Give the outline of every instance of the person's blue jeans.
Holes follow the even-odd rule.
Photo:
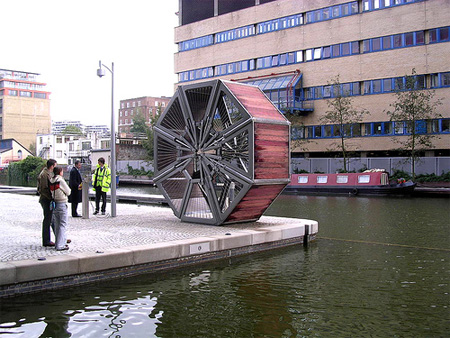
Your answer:
[[[53,218],[55,227],[56,241],[55,246],[57,250],[63,249],[66,245],[66,233],[68,222],[68,208],[66,203],[56,203],[56,207],[53,213]]]
[[[51,237],[50,228],[52,228],[55,234],[55,230],[54,225],[52,222],[52,218],[53,212],[50,208],[50,200],[43,198],[41,198],[39,202],[40,202],[43,212],[44,218],[42,224],[42,242],[44,246],[49,245],[51,241]]]

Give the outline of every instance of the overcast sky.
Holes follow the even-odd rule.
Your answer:
[[[100,79],[96,74],[99,60],[109,68],[114,61],[115,73],[115,98],[116,126],[119,100],[144,96],[173,96],[175,79],[173,63],[176,46],[174,42],[174,29],[178,24],[178,0],[129,0],[125,1],[113,0],[11,0],[1,2],[1,23],[2,31],[0,59],[0,68],[37,73],[41,74],[39,80],[47,84],[47,90],[51,92],[51,120],[78,120],[85,124],[105,124],[109,126],[111,121],[111,74],[106,69],[106,76]]]

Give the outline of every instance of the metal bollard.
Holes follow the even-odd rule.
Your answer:
[[[90,180],[90,176],[86,176],[83,180],[82,189],[82,218],[85,219],[89,219],[89,192]]]

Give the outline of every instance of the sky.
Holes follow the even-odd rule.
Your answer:
[[[145,96],[173,96],[176,79],[174,72],[174,54],[177,50],[174,40],[174,29],[178,24],[178,0],[121,0],[14,0],[1,2],[1,17],[2,35],[0,47],[0,68],[41,74],[37,80],[47,84],[46,90],[51,92],[51,102],[50,107],[52,121],[75,120],[85,124],[111,124],[111,74],[106,70],[106,76],[100,78],[96,75],[100,59],[108,68],[114,61],[114,94],[116,127],[120,100]]]

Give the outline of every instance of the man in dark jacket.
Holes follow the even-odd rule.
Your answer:
[[[81,188],[82,178],[80,172],[81,166],[81,162],[78,160],[76,160],[73,167],[70,172],[69,181],[69,186],[71,190],[71,193],[68,199],[71,204],[72,208],[71,209],[72,217],[81,217],[81,215],[78,215],[77,210],[78,203],[82,202],[82,197]]]
[[[52,221],[53,210],[51,210],[50,205],[52,198],[49,185],[50,178],[53,176],[53,170],[57,163],[55,159],[49,159],[46,165],[41,172],[38,177],[38,185],[37,190],[40,196],[39,201],[43,210],[44,218],[42,224],[42,238],[44,247],[48,247],[55,246],[55,243],[51,241],[50,226],[54,232],[54,227]]]

